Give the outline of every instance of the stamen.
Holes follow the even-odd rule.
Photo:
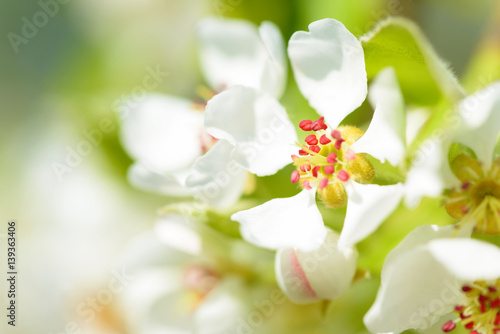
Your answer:
[[[330,165],[328,165],[324,167],[324,173],[328,175],[334,174],[335,170],[334,166]]]
[[[331,133],[332,138],[336,140],[341,140],[342,138],[340,131],[336,130],[333,130]]]
[[[326,135],[322,135],[320,138],[319,142],[323,145],[326,145],[330,143],[331,141]]]
[[[349,174],[344,170],[340,170],[337,174],[337,178],[342,181],[345,182],[349,179]]]
[[[450,332],[456,328],[456,323],[452,321],[447,321],[442,327],[443,332]]]
[[[335,148],[338,150],[342,149],[341,148],[342,143],[346,140],[343,139],[340,139],[336,140],[335,144]]]
[[[308,180],[305,180],[303,183],[303,188],[309,190],[313,189],[312,188]]]
[[[304,131],[311,131],[312,129],[312,121],[310,120],[304,120],[299,123],[299,127]]]
[[[295,184],[296,183],[298,183],[300,179],[300,175],[299,171],[295,170],[294,170],[291,175],[291,182]]]
[[[309,135],[305,138],[305,142],[310,145],[316,145],[318,144],[318,140],[316,136],[317,135],[312,134],[310,135]]]
[[[330,153],[327,158],[327,162],[332,164],[337,163],[337,154],[335,153]]]
[[[348,161],[352,161],[355,160],[356,155],[355,154],[353,150],[350,149],[345,152],[345,157]]]
[[[329,180],[328,178],[323,178],[320,182],[320,189],[324,189],[328,184]]]

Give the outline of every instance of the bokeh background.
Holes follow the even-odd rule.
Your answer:
[[[5,1],[0,2],[0,203],[2,233],[6,232],[6,220],[17,219],[19,235],[19,308],[17,333],[72,333],[65,328],[69,321],[78,321],[74,307],[92,295],[112,277],[116,259],[130,240],[142,232],[152,228],[158,208],[174,200],[133,189],[126,181],[126,171],[131,162],[119,143],[119,124],[115,106],[126,96],[140,93],[144,77],[153,69],[166,73],[153,91],[197,99],[196,88],[203,84],[197,61],[194,29],[198,20],[206,16],[223,16],[247,19],[257,24],[264,20],[275,21],[287,41],[296,30],[306,30],[309,22],[327,17],[338,19],[356,36],[361,36],[374,27],[376,22],[392,15],[408,17],[419,25],[439,54],[449,65],[470,92],[500,78],[500,2],[496,0],[132,0],[66,0],[64,4],[50,1]],[[374,241],[361,243],[359,249],[372,255],[361,259],[360,265],[368,269],[379,267],[384,254],[417,224],[446,220],[443,210],[437,212],[433,201],[424,201],[428,214],[402,226],[391,223],[408,216],[408,210],[400,208],[375,236]],[[378,281],[368,280],[353,287],[338,311],[336,328],[346,333],[363,333],[362,316],[372,302]],[[288,181],[290,169],[286,169],[274,176],[258,179],[257,193],[252,195],[262,201],[273,197],[293,195],[297,190]],[[102,122],[108,122],[109,131],[69,170],[58,176],[54,169],[85,139],[85,132],[100,128]],[[307,117],[314,117],[314,112],[300,95],[289,71],[289,83],[282,101],[295,124]],[[110,311],[83,329],[86,333],[130,333],[119,319],[120,315]],[[52,16],[26,35],[23,31],[26,20],[31,22],[42,8],[41,3],[57,3]],[[370,119],[371,113],[361,111],[350,116],[349,122],[362,124]],[[326,212],[330,226],[341,228],[341,213]],[[4,269],[4,246],[0,258]],[[5,294],[1,290],[0,303]]]

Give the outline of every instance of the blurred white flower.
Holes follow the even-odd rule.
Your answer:
[[[457,226],[447,226],[443,227],[423,225],[411,232],[387,257],[381,275],[382,283],[375,302],[364,318],[367,328],[374,333],[397,333],[410,329],[425,329],[430,327],[444,315],[454,312],[455,316],[450,320],[442,320],[442,330],[449,333],[460,323],[472,333],[494,334],[500,329],[500,249],[492,244],[468,238],[472,229],[462,229],[457,232]],[[458,238],[450,238],[458,234]]]
[[[244,302],[247,298],[243,281],[237,276],[221,273],[215,261],[206,254],[207,250],[202,247],[203,242],[202,237],[197,231],[195,225],[189,225],[185,218],[175,215],[169,215],[159,220],[156,231],[147,232],[133,240],[122,256],[123,265],[134,279],[121,296],[119,307],[132,333],[214,333],[234,332],[237,325],[237,318],[246,311]],[[177,241],[181,238],[185,241],[182,245]]]
[[[475,223],[475,228],[477,232],[495,235],[500,234],[500,160],[495,154],[495,147],[498,141],[500,130],[500,82],[497,82],[470,96],[461,101],[458,107],[461,125],[450,142],[457,142],[467,147],[464,148],[451,147],[449,157],[449,165],[447,169],[447,178],[452,180],[446,184],[451,188],[446,194],[445,207],[450,216],[461,221],[462,225],[471,222]]]
[[[174,196],[185,196],[189,194],[216,207],[227,207],[234,203],[242,193],[246,178],[246,170],[259,175],[273,174],[285,165],[290,152],[287,148],[297,137],[284,109],[274,99],[282,95],[286,79],[286,60],[282,37],[277,27],[269,22],[265,22],[258,28],[246,21],[240,20],[206,19],[200,23],[198,31],[201,66],[207,81],[215,93],[230,87],[241,95],[241,99],[229,101],[232,112],[231,116],[212,106],[217,102],[210,102],[204,115],[190,100],[160,95],[150,95],[129,111],[123,121],[122,132],[122,143],[129,154],[136,160],[129,173],[130,182],[140,188]]]

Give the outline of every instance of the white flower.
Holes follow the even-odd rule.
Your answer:
[[[242,193],[246,176],[246,170],[259,175],[271,175],[284,166],[284,157],[290,156],[284,146],[297,139],[284,109],[273,99],[281,97],[286,81],[286,59],[284,53],[284,44],[279,31],[272,23],[265,22],[258,28],[244,20],[232,20],[206,19],[200,23],[198,30],[201,65],[205,78],[215,93],[232,86],[243,98],[231,117],[211,107],[219,98],[209,104],[205,115],[190,100],[151,93],[138,102],[131,100],[122,106],[123,123],[121,134],[122,143],[131,157],[136,161],[129,171],[129,181],[139,188],[172,196],[192,195],[216,207],[227,207],[234,203]],[[269,156],[276,157],[265,163]]]
[[[500,81],[466,98],[458,104],[461,124],[451,141],[465,145],[467,149],[457,149],[457,147],[451,147],[450,154],[450,162],[447,171],[448,179],[452,171],[454,176],[451,182],[446,183],[451,188],[445,201],[445,207],[448,213],[463,224],[473,221],[477,232],[489,234],[500,234],[500,159],[495,156],[495,148],[500,134]]]
[[[325,228],[321,215],[316,205],[314,192],[305,190],[290,199],[274,199],[260,206],[233,214],[231,218],[241,223],[241,232],[245,240],[261,247],[277,250],[275,266],[277,280],[283,292],[293,301],[297,303],[305,303],[336,298],[343,294],[349,287],[356,271],[357,251],[351,247],[346,247],[341,250],[338,246],[338,234]]]
[[[170,214],[159,221],[155,232],[147,232],[132,241],[122,256],[124,260],[123,265],[132,279],[119,298],[118,304],[132,333],[198,333],[211,334],[232,332],[236,329],[238,317],[245,316],[248,311],[245,300],[249,298],[246,294],[245,284],[236,276],[221,274],[211,260],[205,254],[207,249],[202,247],[203,241],[200,235],[193,226],[187,225],[186,218]]]
[[[497,332],[500,327],[500,249],[492,244],[468,238],[472,229],[459,229],[455,226],[442,227],[423,225],[413,231],[387,256],[381,275],[381,286],[373,305],[364,318],[365,326],[374,333],[398,333],[408,329],[426,329],[433,325],[444,315],[452,312],[456,313],[455,319],[449,321],[443,320],[442,328],[445,333],[451,331],[460,323],[469,331],[475,330],[479,333],[491,334]]]

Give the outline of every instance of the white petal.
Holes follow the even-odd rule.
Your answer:
[[[413,109],[407,110],[406,117],[406,141],[407,145],[412,143],[417,136],[422,127],[429,118],[430,112],[422,108],[418,109]]]
[[[289,119],[285,110],[278,101],[269,95],[258,92],[249,87],[236,86],[217,95],[209,101],[206,109],[205,124],[207,131],[214,137],[228,140],[236,147],[233,157],[238,163],[251,172],[259,176],[271,175],[291,162],[290,155],[296,152],[295,145],[297,138],[293,125]]]
[[[202,240],[200,236],[196,231],[193,222],[187,217],[177,214],[169,214],[161,217],[155,224],[155,232],[159,239],[168,246],[192,255],[200,255],[202,250]]]
[[[462,130],[455,139],[459,142],[473,149],[480,161],[483,162],[485,169],[489,169],[492,162],[494,148],[496,144],[500,130],[500,82],[497,82],[466,98],[460,103],[459,110],[464,122]]]
[[[236,85],[242,85],[265,91],[278,98],[283,91],[286,67],[283,58],[280,53],[284,47],[282,38],[276,27],[268,23],[264,24],[259,31],[251,22],[242,20],[209,18],[202,21],[198,28],[198,34],[200,45],[200,56],[201,66],[207,80],[214,89],[219,90]]]
[[[339,242],[339,247],[344,247],[351,246],[362,240],[378,228],[378,227],[397,207],[402,197],[403,192],[403,188],[402,184],[382,186],[374,184],[360,184],[350,180],[346,185],[346,190],[348,197],[347,209],[344,224]]]
[[[264,71],[262,81],[264,91],[279,99],[282,95],[286,86],[287,76],[287,60],[285,50],[285,44],[279,28],[274,23],[266,21],[259,26],[259,33],[263,43],[267,50],[271,59],[267,64],[268,69]]]
[[[126,325],[132,332],[149,334],[168,333],[172,334],[189,333],[189,313],[184,310],[180,310],[177,308],[185,294],[182,288],[182,271],[178,269],[152,268],[151,270],[135,275],[131,283],[118,297],[118,305],[125,316]],[[158,307],[162,305],[162,300],[166,303],[167,311],[164,307],[159,313]],[[159,316],[162,310],[164,312],[163,317]]]
[[[365,325],[373,333],[401,332],[408,329],[426,329],[435,323],[439,317],[452,311],[454,306],[459,304],[463,297],[460,288],[460,282],[453,277],[428,251],[424,246],[419,246],[401,254],[384,266],[384,275],[375,302],[364,318]]]
[[[297,248],[306,251],[312,250],[320,246],[326,237],[327,231],[324,226],[323,220],[315,201],[315,190],[304,190],[298,194],[289,198],[280,198],[271,200],[261,205],[251,209],[238,212],[232,215],[231,219],[240,223],[240,230],[244,239],[253,244],[262,247],[277,250],[283,248]]]
[[[356,152],[363,153],[368,153],[382,162],[388,161],[391,165],[396,166],[400,163],[404,156],[405,152],[405,104],[399,87],[397,78],[393,68],[386,68],[377,75],[370,87],[369,100],[375,110],[372,120],[365,134],[350,147]]]
[[[399,332],[411,328],[428,328],[452,305],[458,304],[458,300],[463,297],[460,291],[460,282],[443,267],[428,250],[428,243],[434,240],[448,240],[443,238],[469,238],[472,230],[463,228],[458,231],[456,225],[439,226],[433,225],[421,225],[409,233],[402,242],[387,255],[381,275],[382,283],[375,302],[365,318],[365,323],[369,329],[375,332]]]
[[[429,242],[428,246],[429,252],[448,270],[456,277],[462,280],[472,282],[478,280],[491,280],[500,278],[500,250],[497,246],[483,241],[472,239],[440,239]]]
[[[385,260],[381,276],[383,280],[385,276],[385,268],[391,265],[392,262],[404,253],[422,245],[425,245],[434,239],[449,238],[453,237],[462,238],[471,237],[472,229],[463,228],[459,229],[457,225],[448,225],[444,226],[430,225],[422,225],[417,227],[406,236],[401,243],[392,250],[387,256]]]
[[[334,299],[340,297],[350,286],[357,267],[357,251],[352,248],[347,248],[340,250],[337,246],[338,238],[338,234],[329,231],[324,243],[319,248],[309,252],[305,252],[289,248],[278,251],[276,258],[276,273],[277,281],[280,287],[290,300],[296,303],[306,303],[318,301],[326,299]]]
[[[244,169],[237,165],[235,161],[231,158],[231,154],[234,148],[230,143],[224,140],[220,140],[205,154],[196,161],[190,170],[186,180],[186,185],[195,198],[212,206],[220,208],[225,208],[234,204],[239,198],[243,192],[247,175]]]
[[[444,173],[445,168],[450,169],[445,164],[443,160],[443,149],[441,144],[433,139],[429,139],[422,144],[419,149],[413,160],[410,169],[407,174],[405,185],[405,205],[410,208],[416,208],[423,196],[435,197],[440,196],[445,186]]]
[[[190,196],[190,191],[184,186],[187,173],[186,171],[181,171],[161,174],[151,170],[141,163],[134,163],[129,169],[127,175],[128,181],[136,188],[151,192],[177,197]]]
[[[122,144],[131,157],[139,161],[148,168],[162,174],[164,172],[175,171],[189,167],[202,152],[201,134],[203,133],[203,114],[191,109],[191,102],[183,99],[155,94],[151,94],[138,101],[131,99],[125,102],[120,109],[120,114],[122,118],[121,137]]]
[[[360,106],[366,97],[367,87],[367,79],[366,75],[363,50],[358,40],[346,29],[342,23],[332,19],[324,19],[309,24],[309,32],[300,31],[293,34],[289,42],[288,51],[295,78],[302,93],[309,101],[310,105],[317,110],[319,114],[323,115],[332,127],[337,127],[343,118]]]

